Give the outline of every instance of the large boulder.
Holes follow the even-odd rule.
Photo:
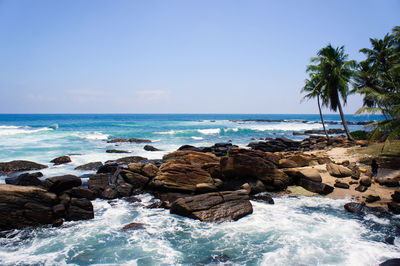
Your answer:
[[[346,167],[332,163],[328,163],[327,165],[326,163],[326,168],[330,175],[336,177],[348,177],[353,175],[352,170]]]
[[[37,173],[26,173],[22,174],[15,178],[6,178],[5,180],[6,184],[16,185],[25,186],[37,186],[42,187],[43,185],[42,181],[38,178],[43,176],[44,175],[40,172],[35,172]]]
[[[215,184],[209,173],[199,167],[188,164],[172,163],[167,163],[162,165],[158,174],[149,184],[152,188],[159,190],[167,190],[188,192],[192,192],[196,191],[196,184],[206,183]]]
[[[314,168],[293,168],[289,169],[285,169],[284,172],[289,176],[295,179],[296,180],[300,178],[304,178],[315,182],[322,182],[322,179],[320,174],[318,170]]]
[[[51,224],[54,219],[52,211],[52,207],[57,203],[57,196],[41,188],[28,186],[18,186],[2,184],[0,187],[0,230],[19,228],[30,226],[37,226],[45,224]]]
[[[50,161],[52,163],[55,165],[58,165],[67,163],[71,162],[71,160],[69,156],[62,156],[58,157]]]
[[[172,203],[170,211],[172,213],[208,222],[214,222],[235,221],[252,212],[253,211],[252,206],[249,200],[249,196],[246,190],[239,190],[237,191],[230,191],[209,193],[188,197],[178,199]]]
[[[94,218],[94,215],[93,206],[89,199],[83,198],[71,198],[70,204],[66,210],[66,219],[70,221],[85,220]]]
[[[149,178],[141,174],[134,172],[126,170],[121,170],[120,174],[127,183],[131,184],[133,189],[141,189],[145,187],[149,181]]]
[[[62,176],[58,176],[47,178],[44,183],[48,190],[57,194],[59,194],[64,191],[68,190],[74,187],[78,187],[82,185],[82,181],[79,177],[72,175],[64,175]]]
[[[107,174],[93,174],[95,175],[91,175],[88,181],[88,188],[94,192],[96,196],[100,196],[105,189],[109,186],[109,179]]]
[[[288,159],[280,159],[279,162],[279,168],[293,168],[298,167],[298,165],[295,161]]]
[[[0,175],[6,175],[18,172],[25,171],[39,170],[42,169],[47,168],[48,166],[29,161],[21,160],[13,160],[15,161],[5,162],[0,162]]]
[[[211,153],[206,153],[187,150],[183,151],[176,151],[163,156],[163,161],[166,162],[171,162],[183,164],[189,164],[195,166],[201,167],[205,165],[205,164],[214,163],[219,164],[220,160],[221,159]]]
[[[144,148],[144,150],[149,151],[160,151],[160,149],[153,147],[155,146],[149,145],[145,145]]]
[[[299,155],[293,155],[288,157],[287,159],[295,162],[297,166],[298,167],[302,167],[309,166],[311,162],[314,159],[310,156],[308,156],[301,154],[297,154]]]
[[[312,181],[308,179],[304,178],[300,178],[298,182],[298,185],[309,191],[323,195],[326,195],[332,192],[333,192],[334,188],[332,186],[319,182]]]

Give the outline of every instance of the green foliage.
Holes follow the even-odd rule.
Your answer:
[[[362,130],[357,130],[359,131],[354,131],[350,133],[353,138],[359,140],[367,140],[368,138],[368,136],[366,132]]]

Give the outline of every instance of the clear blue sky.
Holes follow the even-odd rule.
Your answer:
[[[320,1],[203,1],[136,1],[86,0],[80,1],[0,0],[0,113],[317,113],[316,101],[300,103],[301,96],[300,91],[306,77],[305,67],[319,49],[330,43],[335,46],[344,45],[351,59],[362,60],[363,56],[357,50],[369,46],[369,37],[382,37],[395,26],[400,24],[400,0]],[[350,97],[345,113],[353,113],[362,105],[361,96]]]

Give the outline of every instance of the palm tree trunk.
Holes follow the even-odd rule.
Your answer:
[[[345,119],[342,108],[340,101],[340,99],[338,99],[338,105],[341,118],[344,129],[348,139],[352,141],[354,140],[351,136],[348,129],[346,120]]]
[[[324,131],[327,138],[328,144],[329,142],[329,136],[326,130],[323,118],[321,109],[320,105],[320,101],[319,97],[320,99],[319,95],[317,95],[317,99],[319,111],[320,116]]]

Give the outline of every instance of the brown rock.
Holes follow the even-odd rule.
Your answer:
[[[196,189],[196,185],[202,183],[206,183],[213,184],[213,180],[208,172],[198,167],[191,165],[187,164],[171,163],[166,163],[161,166],[159,174],[149,183],[154,188],[160,190],[174,190],[179,191],[194,192]]]
[[[94,217],[93,205],[92,204],[88,199],[83,198],[79,199],[75,198],[72,198],[69,207],[67,211],[66,219],[69,221],[74,220],[72,221],[82,220],[93,219]]]
[[[344,189],[349,189],[350,186],[346,183],[338,182],[337,181],[334,185],[334,187],[336,187]]]
[[[53,221],[52,227],[59,227],[63,225],[64,220],[62,219],[55,219],[57,220]]]
[[[134,163],[147,160],[147,158],[139,156],[128,156],[130,157],[125,157],[117,159],[116,162],[119,164],[127,164]]]
[[[376,202],[377,201],[381,200],[380,196],[372,195],[368,195],[365,201],[368,203]]]
[[[131,153],[129,151],[121,150],[112,149],[108,149],[107,151],[106,149],[106,153]]]
[[[368,187],[370,186],[372,182],[370,177],[366,176],[362,176],[364,177],[361,177],[360,181],[359,181],[361,185],[367,186]]]
[[[129,142],[129,140],[128,139],[116,138],[114,139],[108,140],[107,143],[112,143],[125,142]]]
[[[330,175],[334,176],[335,177],[347,177],[352,175],[352,171],[348,168],[343,166],[331,163],[329,163],[325,165]]]
[[[163,161],[166,162],[170,162],[183,164],[187,164],[195,166],[201,167],[206,164],[213,163],[219,164],[220,160],[221,159],[211,153],[205,153],[188,150],[183,150],[185,151],[176,151],[166,155],[163,157]]]
[[[27,186],[34,186],[43,187],[43,183],[42,182],[38,177],[42,177],[44,175],[40,172],[35,172],[37,173],[26,173],[22,174],[15,178],[6,178],[5,180],[6,184],[16,185]]]
[[[101,193],[102,198],[109,199],[114,199],[118,197],[118,192],[115,187],[106,187],[102,193],[102,195]]]
[[[119,184],[116,189],[118,194],[118,197],[127,197],[131,195],[133,187],[131,184],[125,183],[123,184]]]
[[[86,163],[88,164],[81,165],[75,168],[75,170],[97,170],[104,165],[103,164],[102,162],[92,162],[90,163]]]
[[[151,143],[151,140],[145,139],[131,138],[130,137],[129,142],[138,143]]]
[[[137,223],[134,222],[130,223],[122,227],[124,228],[121,229],[125,230],[132,229],[136,230],[137,229],[143,229],[145,226],[145,224],[141,223]]]
[[[178,199],[172,203],[170,211],[171,213],[180,215],[209,222],[220,222],[237,220],[246,215],[252,213],[253,210],[249,198],[247,191],[241,190],[235,191],[218,192],[196,195],[198,196],[187,197]]]
[[[293,168],[298,167],[297,163],[296,162],[289,159],[280,159],[279,162],[279,168]]]
[[[69,156],[61,156],[59,157],[58,157],[50,161],[52,163],[54,163],[54,165],[58,165],[67,163],[71,162],[71,160]]]
[[[120,174],[124,179],[127,183],[131,184],[133,189],[141,189],[145,187],[149,181],[149,178],[138,173],[129,171],[127,170],[122,170],[120,173]]]
[[[296,168],[292,169],[285,169],[284,172],[289,176],[295,179],[303,178],[316,182],[322,182],[322,179],[320,174],[318,170],[314,168]]]
[[[101,195],[102,191],[107,187],[109,186],[109,180],[107,174],[93,174],[95,175],[91,175],[88,182],[88,188],[94,192],[97,196]]]
[[[72,197],[79,198],[85,198],[90,200],[94,200],[95,199],[95,195],[93,191],[87,188],[81,186],[79,187],[74,187],[69,191],[68,192]]]
[[[43,169],[48,167],[48,166],[29,161],[21,160],[13,160],[15,161],[5,162],[0,162],[0,175],[6,175],[17,172],[34,170],[38,170]]]
[[[287,159],[295,162],[297,166],[295,167],[302,167],[309,166],[311,161],[312,161],[312,157],[304,155],[293,155],[287,158]]]
[[[146,176],[150,178],[151,178],[155,177],[158,173],[159,170],[158,167],[151,163],[147,163],[149,164],[144,165],[142,169],[142,173]]]
[[[82,182],[80,178],[76,176],[72,175],[64,175],[62,176],[58,176],[47,178],[44,183],[44,184],[48,189],[48,190],[57,194],[59,194],[65,191],[74,187],[82,186]]]
[[[332,192],[334,189],[333,187],[323,183],[319,182],[312,181],[308,179],[302,178],[300,178],[298,182],[298,185],[302,186],[305,189],[309,191],[323,195],[326,195]]]

